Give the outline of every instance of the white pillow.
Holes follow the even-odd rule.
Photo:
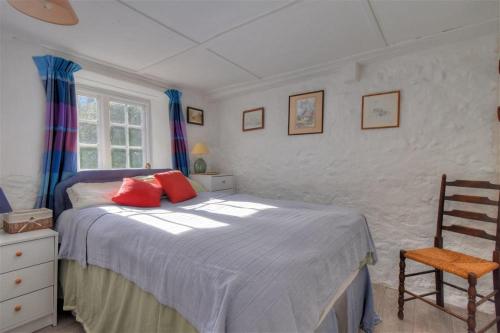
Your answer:
[[[115,181],[117,182],[93,183],[77,183],[70,187],[66,191],[72,204],[73,208],[81,208],[98,205],[116,204],[112,201],[112,197],[119,191],[123,181]]]

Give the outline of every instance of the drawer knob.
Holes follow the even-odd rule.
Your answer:
[[[15,279],[15,284],[19,285],[20,284],[22,283],[22,278],[19,277]]]
[[[17,312],[21,311],[22,307],[20,304],[16,304],[14,307],[14,311]]]
[[[15,255],[17,256],[15,257],[19,257],[22,256],[23,252],[21,250],[17,250],[19,251],[16,251]]]
[[[225,184],[226,182],[226,180],[222,180],[222,183]]]

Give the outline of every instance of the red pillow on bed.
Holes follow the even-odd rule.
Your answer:
[[[122,205],[140,207],[156,207],[160,206],[160,199],[163,192],[160,186],[136,179],[130,178],[124,178],[120,189],[116,195],[112,199],[113,202]]]
[[[164,173],[158,173],[154,175],[155,179],[160,183],[169,200],[173,203],[177,203],[196,197],[196,192],[191,185],[184,175],[179,171],[169,171]]]

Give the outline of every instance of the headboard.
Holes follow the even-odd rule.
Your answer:
[[[108,182],[119,181],[126,177],[130,177],[148,175],[156,173],[168,171],[172,169],[118,169],[116,170],[97,170],[81,171],[56,185],[54,201],[54,217],[57,218],[64,210],[72,208],[71,203],[67,194],[66,189],[77,183]]]

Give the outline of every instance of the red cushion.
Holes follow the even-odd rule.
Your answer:
[[[172,203],[176,203],[180,202],[196,197],[196,192],[191,185],[184,175],[179,171],[167,171],[169,172],[155,174],[154,176],[158,181],[161,185],[168,198]]]
[[[113,202],[122,205],[140,207],[156,207],[160,206],[160,201],[163,191],[159,186],[136,179],[130,178],[124,178],[120,189],[116,195],[112,199]]]

